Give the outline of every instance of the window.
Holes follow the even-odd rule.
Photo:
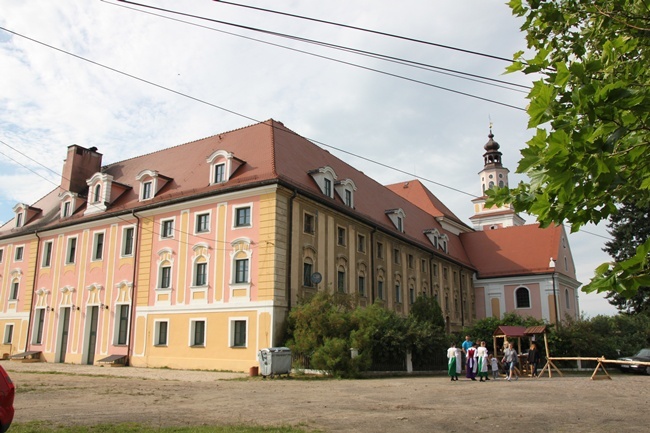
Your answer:
[[[428,270],[427,263],[426,259],[421,259],[421,271],[424,273],[428,273]]]
[[[399,282],[395,284],[395,302],[397,303],[401,303],[402,301],[402,297],[401,286]]]
[[[394,258],[394,263],[399,265],[400,263],[400,253],[399,249],[395,249],[393,250]]]
[[[382,259],[384,258],[384,247],[383,243],[379,242],[377,242],[377,258]]]
[[[97,184],[94,189],[93,199],[93,203],[99,203],[100,201],[101,195],[101,184]]]
[[[94,236],[93,259],[95,261],[103,260],[102,259],[103,255],[104,233],[96,233]]]
[[[315,232],[315,219],[313,215],[306,213],[304,214],[303,223],[303,232],[307,234],[314,234]]]
[[[337,276],[337,289],[339,293],[345,293],[345,271],[342,267],[338,269]]]
[[[345,246],[346,244],[346,229],[341,227],[338,227],[337,234],[337,242],[339,246]]]
[[[205,338],[206,324],[205,320],[191,320],[191,338],[190,345],[194,347],[205,347]]]
[[[166,346],[168,341],[168,321],[155,321],[155,325],[154,346]]]
[[[415,301],[415,290],[413,286],[410,286],[409,289],[409,304],[411,304],[412,305]]]
[[[142,185],[143,190],[142,191],[142,200],[146,200],[151,198],[152,196],[152,183],[153,182],[149,181],[148,182],[144,182]]]
[[[361,275],[359,275],[358,278],[358,292],[360,296],[366,296],[365,281],[365,276]]]
[[[412,254],[408,254],[407,259],[408,257],[408,267],[411,269],[415,268],[414,267],[414,256]]]
[[[18,299],[19,287],[19,281],[16,280],[12,282],[10,295],[9,300],[16,300]]]
[[[516,308],[531,308],[530,299],[530,294],[528,289],[524,287],[518,287],[515,292]]]
[[[174,220],[163,220],[161,224],[161,237],[164,238],[173,238],[174,232]]]
[[[195,272],[194,285],[197,286],[203,286],[207,285],[207,263],[203,262],[205,263],[196,263],[195,268]]]
[[[248,277],[249,259],[239,259],[235,260],[235,283],[248,283]]]
[[[437,277],[438,275],[438,264],[433,264],[433,275]]]
[[[21,227],[23,223],[23,214],[22,212],[16,214],[16,227]]]
[[[76,255],[76,243],[77,239],[75,238],[69,238],[68,241],[67,247],[66,264],[73,264],[75,263]]]
[[[361,253],[365,253],[366,251],[366,239],[364,235],[358,234],[357,237],[357,251]]]
[[[216,164],[214,167],[214,183],[221,183],[225,182],[225,164],[221,163],[222,164]]]
[[[325,178],[324,181],[324,194],[329,197],[332,197],[332,181],[329,179]]]
[[[70,215],[70,204],[72,204],[68,201],[63,204],[62,216],[65,217],[71,216]]]
[[[304,262],[303,267],[303,286],[309,287],[313,287],[313,281],[312,283],[311,277],[313,273],[313,267],[312,263],[308,262]]]
[[[3,343],[6,344],[11,344],[13,340],[13,335],[14,325],[12,324],[6,324],[5,326],[5,330],[3,339]]]
[[[398,216],[397,219],[397,228],[399,232],[403,232],[403,218],[400,216]]]
[[[448,280],[448,269],[445,267],[443,267],[443,278],[445,281]]]
[[[134,227],[128,227],[123,230],[122,249],[122,256],[132,256],[133,254],[134,231]]]
[[[42,344],[43,329],[44,325],[45,308],[41,308],[37,310],[35,320],[36,322],[35,331],[33,339],[33,344]]]
[[[21,247],[16,247],[15,254],[15,262],[22,261],[23,257],[24,247],[20,246]]]
[[[570,298],[568,289],[565,289],[565,304],[567,309],[571,308],[570,307]]]
[[[378,299],[383,300],[384,298],[384,281],[382,280],[378,280],[377,285],[377,297]]]
[[[127,343],[129,323],[129,305],[119,305],[118,308],[117,333],[117,337],[116,344],[121,345],[126,345]]]
[[[46,268],[51,266],[51,260],[53,243],[52,241],[48,241],[44,243],[44,248],[42,262],[42,267]]]
[[[196,217],[196,227],[195,232],[198,233],[208,232],[209,230],[209,216],[208,212],[203,214],[198,214]]]
[[[167,289],[171,287],[171,266],[167,265],[168,266],[162,266],[160,269],[160,279],[159,288]]]
[[[247,343],[247,320],[233,320],[231,323],[232,334],[231,337],[231,347],[246,347]]]
[[[0,263],[2,263],[4,254],[4,249],[0,249]]]
[[[251,227],[251,207],[243,207],[241,208],[235,208],[235,227]]]
[[[345,202],[346,206],[351,207],[352,207],[352,191],[351,191],[347,189],[345,191]]]

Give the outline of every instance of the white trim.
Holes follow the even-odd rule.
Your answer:
[[[247,348],[249,341],[249,324],[248,317],[241,316],[243,317],[232,317],[228,318],[228,322],[229,348]],[[246,340],[244,346],[234,346],[234,330],[235,332],[234,323],[236,321],[243,321],[247,324],[245,325],[246,331]]]
[[[154,319],[153,322],[154,330],[153,334],[152,347],[169,347],[169,342],[170,332],[169,333],[170,324],[169,326],[170,320],[168,319]],[[167,323],[166,336],[166,344],[159,344],[158,342],[160,334],[160,329],[159,327],[160,323]]]
[[[207,347],[207,337],[208,321],[207,317],[198,317],[196,318],[190,318],[189,322],[188,337],[188,347]],[[204,331],[203,340],[202,344],[194,344],[195,328],[195,324],[198,322],[204,322]]]
[[[91,262],[100,262],[104,260],[104,258],[106,247],[106,231],[104,228],[103,230],[93,231],[93,238],[91,254]],[[96,258],[97,238],[99,234],[103,234],[102,249],[102,255],[100,259]]]
[[[235,205],[233,205],[232,210],[232,217],[231,226],[232,230],[246,229],[253,228],[253,210],[254,212],[253,202],[246,203]],[[244,209],[249,207],[249,221],[248,225],[240,225],[242,226],[237,225],[237,211],[240,209]]]
[[[211,232],[212,220],[212,209],[202,211],[197,211],[193,213],[193,234],[198,235],[207,234]],[[199,217],[204,215],[208,216],[207,226],[207,230],[203,231],[198,231],[198,221]]]

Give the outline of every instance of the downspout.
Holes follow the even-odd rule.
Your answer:
[[[26,339],[24,352],[28,352],[29,343],[31,335],[32,327],[32,321],[34,308],[37,274],[38,268],[40,247],[40,243],[41,239],[36,230],[34,233],[38,240],[36,252],[36,256],[33,281],[31,290],[32,290],[31,304],[30,307],[28,319],[27,337]]]
[[[291,304],[292,292],[291,288],[292,280],[291,276],[292,262],[292,242],[293,238],[292,234],[293,228],[292,229],[293,213],[293,206],[294,200],[297,195],[297,191],[295,188],[292,195],[289,199],[288,220],[288,232],[287,265],[286,271],[287,273],[287,317],[292,307]]]
[[[374,236],[378,228],[374,227],[370,235],[370,276],[371,280],[370,289],[370,303],[374,305],[375,297],[375,264],[374,266],[375,251],[374,247],[375,245]]]
[[[561,326],[561,321],[559,316],[558,307],[558,297],[556,289],[556,284],[557,274],[555,271],[552,276],[553,288],[554,300],[554,304],[556,323],[558,330]]]
[[[137,221],[136,228],[136,232],[134,235],[134,239],[133,254],[134,260],[132,281],[131,294],[130,318],[129,333],[129,337],[127,349],[127,365],[130,365],[130,362],[132,353],[134,333],[135,309],[135,293],[137,273],[139,260],[138,251],[140,232],[140,226],[141,222],[139,217],[136,215],[135,211],[132,211],[132,215]]]
[[[460,268],[458,274],[459,279],[460,293],[461,314],[461,326],[464,327],[464,312],[463,293],[463,286],[462,282],[463,280],[461,277],[461,273]]]

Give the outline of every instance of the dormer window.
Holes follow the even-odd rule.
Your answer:
[[[223,150],[218,150],[214,152],[207,158],[207,162],[210,166],[210,177],[209,184],[214,185],[228,182],[239,167],[243,165],[246,162],[233,156],[233,153]]]
[[[392,209],[385,212],[392,222],[397,230],[402,233],[404,232],[404,225],[405,215],[404,211],[400,208],[401,209]]]
[[[439,240],[440,234],[438,230],[436,229],[428,229],[430,230],[425,230],[424,233],[427,237],[433,246],[436,250],[439,246]]]
[[[332,168],[328,166],[325,166],[308,172],[312,177],[317,184],[321,191],[324,195],[330,198],[334,198],[333,193],[333,185],[337,178],[336,174]]]
[[[72,215],[76,211],[78,207],[84,201],[77,194],[67,191],[60,194],[59,198],[61,202],[60,207],[60,218],[66,218]]]
[[[335,187],[337,192],[347,207],[354,208],[354,192],[357,188],[353,181],[350,179],[346,179],[335,183]]]
[[[63,203],[62,216],[62,217],[66,217],[70,216],[70,212],[71,202],[69,201],[67,201]]]
[[[93,193],[92,202],[95,203],[99,203],[101,199],[101,184],[98,183],[94,188]]]
[[[18,212],[16,216],[16,227],[21,227],[23,224],[23,214],[22,212]]]
[[[146,200],[151,198],[152,196],[152,183],[150,180],[149,182],[145,182],[142,184],[143,188],[142,196],[142,200]]]
[[[107,204],[110,200],[111,191],[113,176],[97,172],[86,182],[92,194],[89,205],[83,214],[91,214],[101,212],[107,210]]]
[[[18,203],[13,209],[15,216],[15,227],[17,228],[22,227],[29,223],[35,216],[41,212],[41,209],[35,208],[23,203]]]
[[[158,173],[158,171],[146,169],[141,171],[136,177],[136,181],[140,182],[139,193],[139,200],[142,201],[149,200],[155,197],[156,195],[171,179]]]

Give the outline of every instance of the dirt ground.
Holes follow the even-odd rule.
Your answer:
[[[592,380],[586,375],[534,379],[523,378],[514,383],[500,380],[481,383],[462,379],[453,383],[445,376],[384,378],[357,380],[305,380],[294,377],[267,379],[237,373],[106,367],[3,361],[3,365],[17,386],[15,423],[38,420],[64,424],[87,424],[137,422],[157,426],[215,424],[288,425],[327,432],[545,432],[631,432],[648,431],[647,413],[650,406],[650,376],[612,374],[613,380]]]

